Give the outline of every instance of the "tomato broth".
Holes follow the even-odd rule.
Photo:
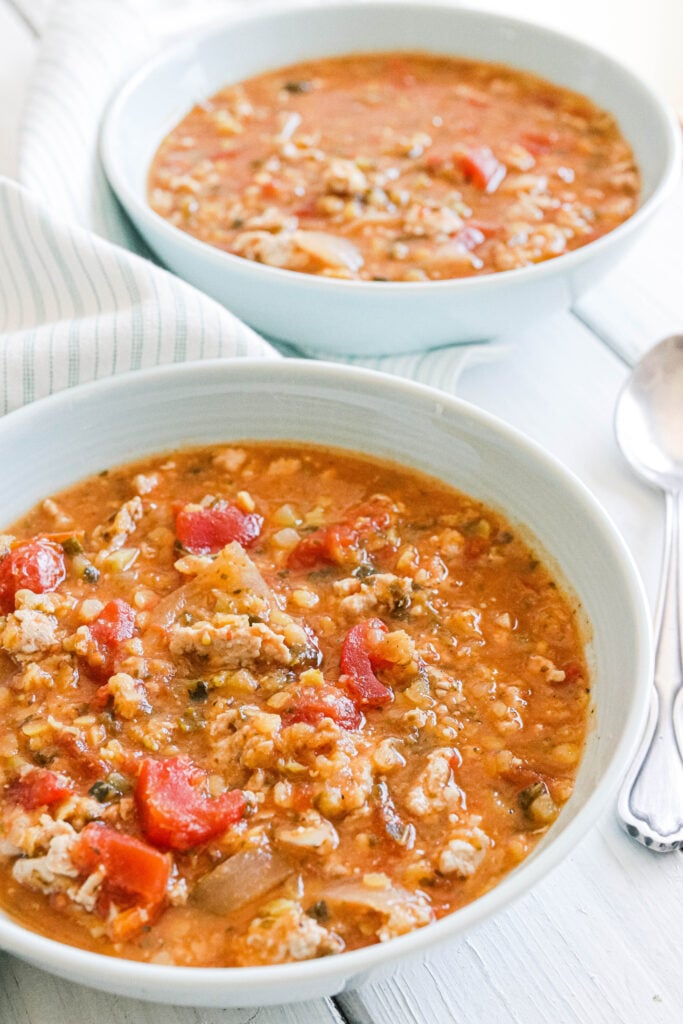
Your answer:
[[[158,963],[198,966],[259,965],[312,958],[389,940],[456,910],[484,893],[525,858],[551,826],[572,791],[590,712],[590,692],[577,603],[501,513],[413,470],[348,452],[298,445],[243,443],[167,454],[102,473],[39,504],[0,539],[0,904],[11,916],[36,932],[101,953]]]

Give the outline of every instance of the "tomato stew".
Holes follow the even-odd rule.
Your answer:
[[[164,140],[153,161],[149,179],[149,202],[156,212],[200,240],[240,256],[280,268],[337,278],[382,281],[442,280],[515,269],[555,257],[604,235],[631,215],[637,206],[641,180],[631,151],[611,115],[580,95],[508,66],[417,53],[390,53],[326,59],[281,69],[226,88],[194,108]]]
[[[491,888],[534,848],[571,794],[591,710],[578,607],[501,514],[417,472],[350,453],[307,446],[248,444],[181,451],[103,473],[43,502],[0,538],[0,904],[11,916],[37,932],[86,949],[161,964],[221,966],[269,964],[316,957],[391,939],[456,910]]]

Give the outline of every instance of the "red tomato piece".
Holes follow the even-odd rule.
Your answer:
[[[476,559],[487,553],[490,549],[490,539],[486,537],[480,536],[476,535],[469,535],[465,537],[464,552],[466,558],[471,559]]]
[[[530,152],[535,155],[540,155],[548,153],[559,141],[560,137],[557,131],[542,132],[534,131],[522,133],[521,139],[522,145]]]
[[[87,672],[100,678],[107,678],[115,672],[118,659],[120,646],[124,641],[132,638],[135,631],[135,613],[132,607],[124,600],[116,598],[106,604],[95,620],[89,626],[90,634],[95,643],[97,650],[96,657],[88,660]]]
[[[227,151],[223,149],[221,149],[207,155],[206,158],[210,161],[231,160],[238,156],[243,151],[240,149],[235,149]]]
[[[354,547],[357,536],[350,527],[340,524],[336,524],[328,527],[321,528],[301,540],[289,554],[287,564],[289,568],[300,569],[308,569],[320,564],[338,564],[346,560],[345,554]]]
[[[340,663],[343,681],[356,704],[360,706],[380,707],[393,701],[393,692],[379,680],[375,674],[375,669],[387,664],[384,660],[373,654],[372,645],[373,632],[379,631],[386,632],[387,628],[380,619],[374,618],[357,624],[348,631],[342,645]]]
[[[251,545],[259,537],[263,524],[263,517],[253,513],[244,513],[236,507],[224,501],[219,501],[212,507],[189,505],[182,508],[176,513],[176,534],[183,547],[192,554],[212,554],[218,552],[227,544],[235,541],[246,547]]]
[[[170,863],[169,858],[141,840],[101,824],[90,823],[81,832],[72,850],[72,861],[81,874],[89,874],[102,866],[106,871],[97,910],[105,916],[112,902],[118,906],[141,906],[152,912],[159,909],[163,903],[170,874]]]
[[[292,212],[299,218],[313,218],[319,216],[319,211],[317,205],[317,201],[310,200],[300,206]]]
[[[282,184],[276,180],[272,180],[261,185],[261,192],[264,197],[269,198],[277,198],[282,192]]]
[[[107,706],[111,697],[111,693],[108,682],[98,687],[90,702],[92,708],[99,711],[103,711]]]
[[[205,791],[206,772],[187,757],[176,757],[163,760],[145,759],[142,764],[135,792],[135,800],[143,831],[148,840],[161,848],[185,851],[220,834],[242,817],[246,804],[243,793],[239,790],[232,790],[212,799]]]
[[[331,719],[343,728],[350,730],[357,729],[361,720],[360,713],[351,699],[333,686],[323,687],[303,687],[297,694],[296,700],[292,707],[283,713],[283,725],[288,726],[300,721],[317,727],[325,717]]]
[[[11,796],[22,806],[28,810],[57,803],[72,793],[72,782],[65,777],[46,769],[32,768],[11,785]]]
[[[89,628],[92,636],[97,642],[107,646],[111,646],[133,637],[135,626],[135,613],[131,606],[123,600],[117,598],[107,603]]]
[[[0,560],[0,612],[6,614],[14,610],[16,593],[22,589],[28,589],[35,593],[53,592],[66,577],[63,549],[59,545],[44,537],[36,537],[18,544]]]
[[[357,550],[360,544],[374,535],[386,530],[391,524],[392,518],[390,510],[376,502],[369,502],[350,510],[346,519],[319,529],[302,539],[293,549],[288,558],[287,564],[290,569],[302,569],[311,568],[318,564],[343,564],[348,561],[351,552]]]
[[[460,168],[476,187],[488,193],[494,192],[499,186],[506,174],[506,167],[495,156],[489,147],[484,146],[471,149],[465,153],[458,154],[457,158]]]
[[[107,766],[86,743],[82,736],[64,732],[55,736],[55,743],[60,749],[61,753],[66,760],[70,774],[82,780],[94,781],[103,777],[109,770]]]
[[[300,813],[311,809],[313,805],[313,787],[311,783],[303,782],[292,787],[292,793],[291,797],[293,809]]]
[[[576,683],[578,679],[582,678],[584,674],[584,671],[581,665],[577,662],[570,662],[561,667],[565,674],[565,679],[558,683],[554,683],[554,685],[564,685]]]

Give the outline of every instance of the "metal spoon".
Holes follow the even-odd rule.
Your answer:
[[[617,809],[620,820],[629,834],[652,850],[667,852],[683,847],[683,606],[681,566],[681,550],[683,491],[683,334],[666,339],[650,350],[636,366],[619,396],[615,418],[615,432],[622,452],[638,474],[664,491],[666,499],[666,527],[660,590],[654,623],[656,643],[654,685],[647,729],[639,750],[620,792]]]

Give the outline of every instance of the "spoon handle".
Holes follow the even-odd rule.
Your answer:
[[[648,725],[641,746],[620,792],[617,811],[622,824],[630,835],[652,850],[667,852],[683,847],[683,628],[682,623],[683,601],[681,593],[681,495],[677,492],[666,492],[666,527],[662,579],[656,621],[656,649],[652,698]]]

